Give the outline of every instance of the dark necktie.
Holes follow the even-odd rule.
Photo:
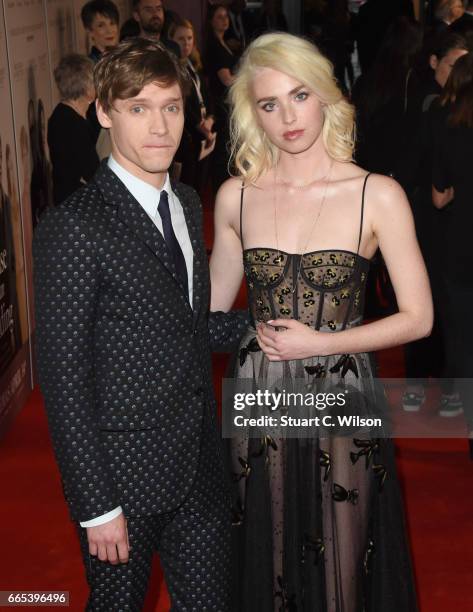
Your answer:
[[[167,191],[162,190],[158,207],[158,211],[162,220],[164,238],[168,249],[173,258],[176,272],[178,277],[186,291],[188,291],[188,279],[186,263],[182,250],[174,232],[172,224]]]

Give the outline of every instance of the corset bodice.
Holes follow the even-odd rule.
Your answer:
[[[309,252],[302,255],[289,253],[271,248],[250,248],[243,251],[244,267],[249,296],[249,305],[254,323],[279,318],[291,318],[296,319],[316,329],[336,331],[362,321],[364,294],[369,264],[369,260],[351,251],[343,250],[322,250]]]

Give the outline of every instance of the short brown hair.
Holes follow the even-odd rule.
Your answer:
[[[187,94],[190,88],[188,76],[181,67],[177,58],[160,43],[137,37],[122,42],[111,50],[105,53],[96,65],[94,72],[94,79],[97,98],[104,111],[108,112],[113,106],[113,102],[117,99],[127,99],[136,96],[148,84],[155,83],[168,88],[177,82],[184,98]]]
[[[76,100],[86,95],[93,85],[93,74],[94,64],[91,59],[83,55],[72,53],[63,57],[54,71],[54,78],[62,100]]]

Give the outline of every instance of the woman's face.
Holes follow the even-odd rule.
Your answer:
[[[229,27],[229,19],[227,9],[223,7],[219,7],[214,14],[211,20],[211,25],[215,33],[224,33]]]
[[[181,57],[188,58],[192,52],[194,47],[194,36],[192,28],[182,27],[178,27],[174,33],[173,40],[179,45],[181,52]]]
[[[107,48],[115,46],[118,44],[119,38],[118,24],[107,16],[97,13],[92,22],[89,32],[91,41],[99,51],[104,52]]]
[[[324,120],[323,106],[317,95],[297,79],[279,71],[269,68],[263,68],[258,70],[252,82],[252,91],[258,122],[271,142],[282,151],[292,154],[302,153],[322,143],[321,137]]]
[[[432,55],[430,59],[430,64],[434,72],[435,79],[440,86],[444,88],[455,62],[461,57],[467,53],[467,50],[463,49],[451,49],[442,59],[438,60],[437,56]]]

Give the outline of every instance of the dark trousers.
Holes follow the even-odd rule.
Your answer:
[[[89,555],[86,530],[80,528],[80,540],[90,593],[87,610],[91,612],[138,612],[142,609],[148,586],[152,556],[155,551],[159,553],[167,587],[170,594],[172,612],[225,612],[230,609],[230,540],[231,518],[229,497],[220,454],[216,452],[214,431],[203,437],[199,468],[192,490],[181,507],[168,514],[140,517],[127,517],[130,546],[130,557],[127,564],[112,565]]]
[[[471,306],[473,302],[473,286],[467,286],[459,284],[453,279],[446,279],[445,283],[446,289],[446,309],[448,323],[445,327],[446,367],[445,377],[450,380],[454,391],[459,391],[464,407],[465,416],[469,425],[469,429],[473,431],[473,327],[471,321]]]

